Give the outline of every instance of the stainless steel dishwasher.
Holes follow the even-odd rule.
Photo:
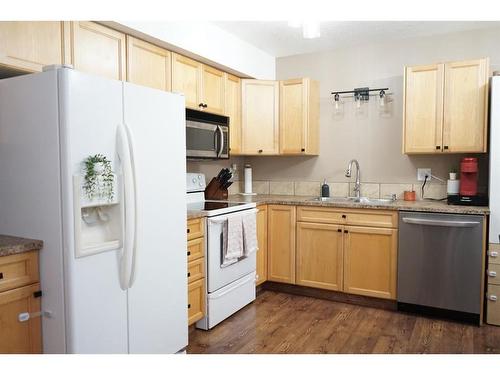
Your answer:
[[[397,297],[399,309],[435,315],[447,318],[479,323],[479,318],[482,294],[481,296],[483,249],[483,216],[408,212],[401,212],[399,216],[398,284]]]

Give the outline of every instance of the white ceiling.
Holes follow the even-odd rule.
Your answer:
[[[316,52],[363,44],[400,40],[408,38],[426,36],[476,29],[495,27],[500,27],[500,22],[472,21],[340,21],[321,22],[321,37],[316,39],[303,39],[301,28],[295,28],[289,27],[286,21],[219,21],[214,24],[245,41],[276,57]]]

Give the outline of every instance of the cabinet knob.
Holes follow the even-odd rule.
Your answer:
[[[3,279],[3,274],[4,273],[0,272],[0,279]]]
[[[346,217],[345,213],[344,215],[343,213],[342,218],[345,219]]]
[[[436,146],[436,150],[440,150],[441,148],[441,146]]]
[[[344,233],[348,233],[348,230],[344,230]]]
[[[262,153],[263,151],[264,150],[260,149],[259,148],[258,153]]]
[[[191,307],[191,304],[188,304],[188,309],[192,308]]]
[[[487,297],[489,300],[494,302],[497,301],[497,296],[495,295],[487,295]]]
[[[493,258],[497,258],[498,256],[498,252],[496,251],[490,251],[489,250],[488,255]]]
[[[187,228],[187,232],[189,235],[190,231],[190,228]]]
[[[305,148],[303,148],[302,147],[301,152],[305,152]]]
[[[343,231],[340,229],[338,229],[337,232],[341,233]]]
[[[189,271],[187,274],[187,277],[190,277],[191,275]]]
[[[207,108],[208,106],[205,102],[203,105],[203,108]]]
[[[444,146],[444,150],[448,150],[449,147],[448,146]]]
[[[190,256],[191,254],[191,252],[189,250],[187,253],[187,256]]]
[[[487,273],[488,276],[491,277],[496,277],[497,275],[498,274],[494,271],[492,271],[488,270]]]

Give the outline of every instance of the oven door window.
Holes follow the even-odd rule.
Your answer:
[[[217,125],[187,121],[186,124],[186,141],[187,157],[205,157],[212,158],[217,157]]]

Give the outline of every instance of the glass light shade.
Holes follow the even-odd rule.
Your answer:
[[[303,23],[303,37],[307,39],[317,38],[320,37],[320,26],[319,22],[308,21]]]

